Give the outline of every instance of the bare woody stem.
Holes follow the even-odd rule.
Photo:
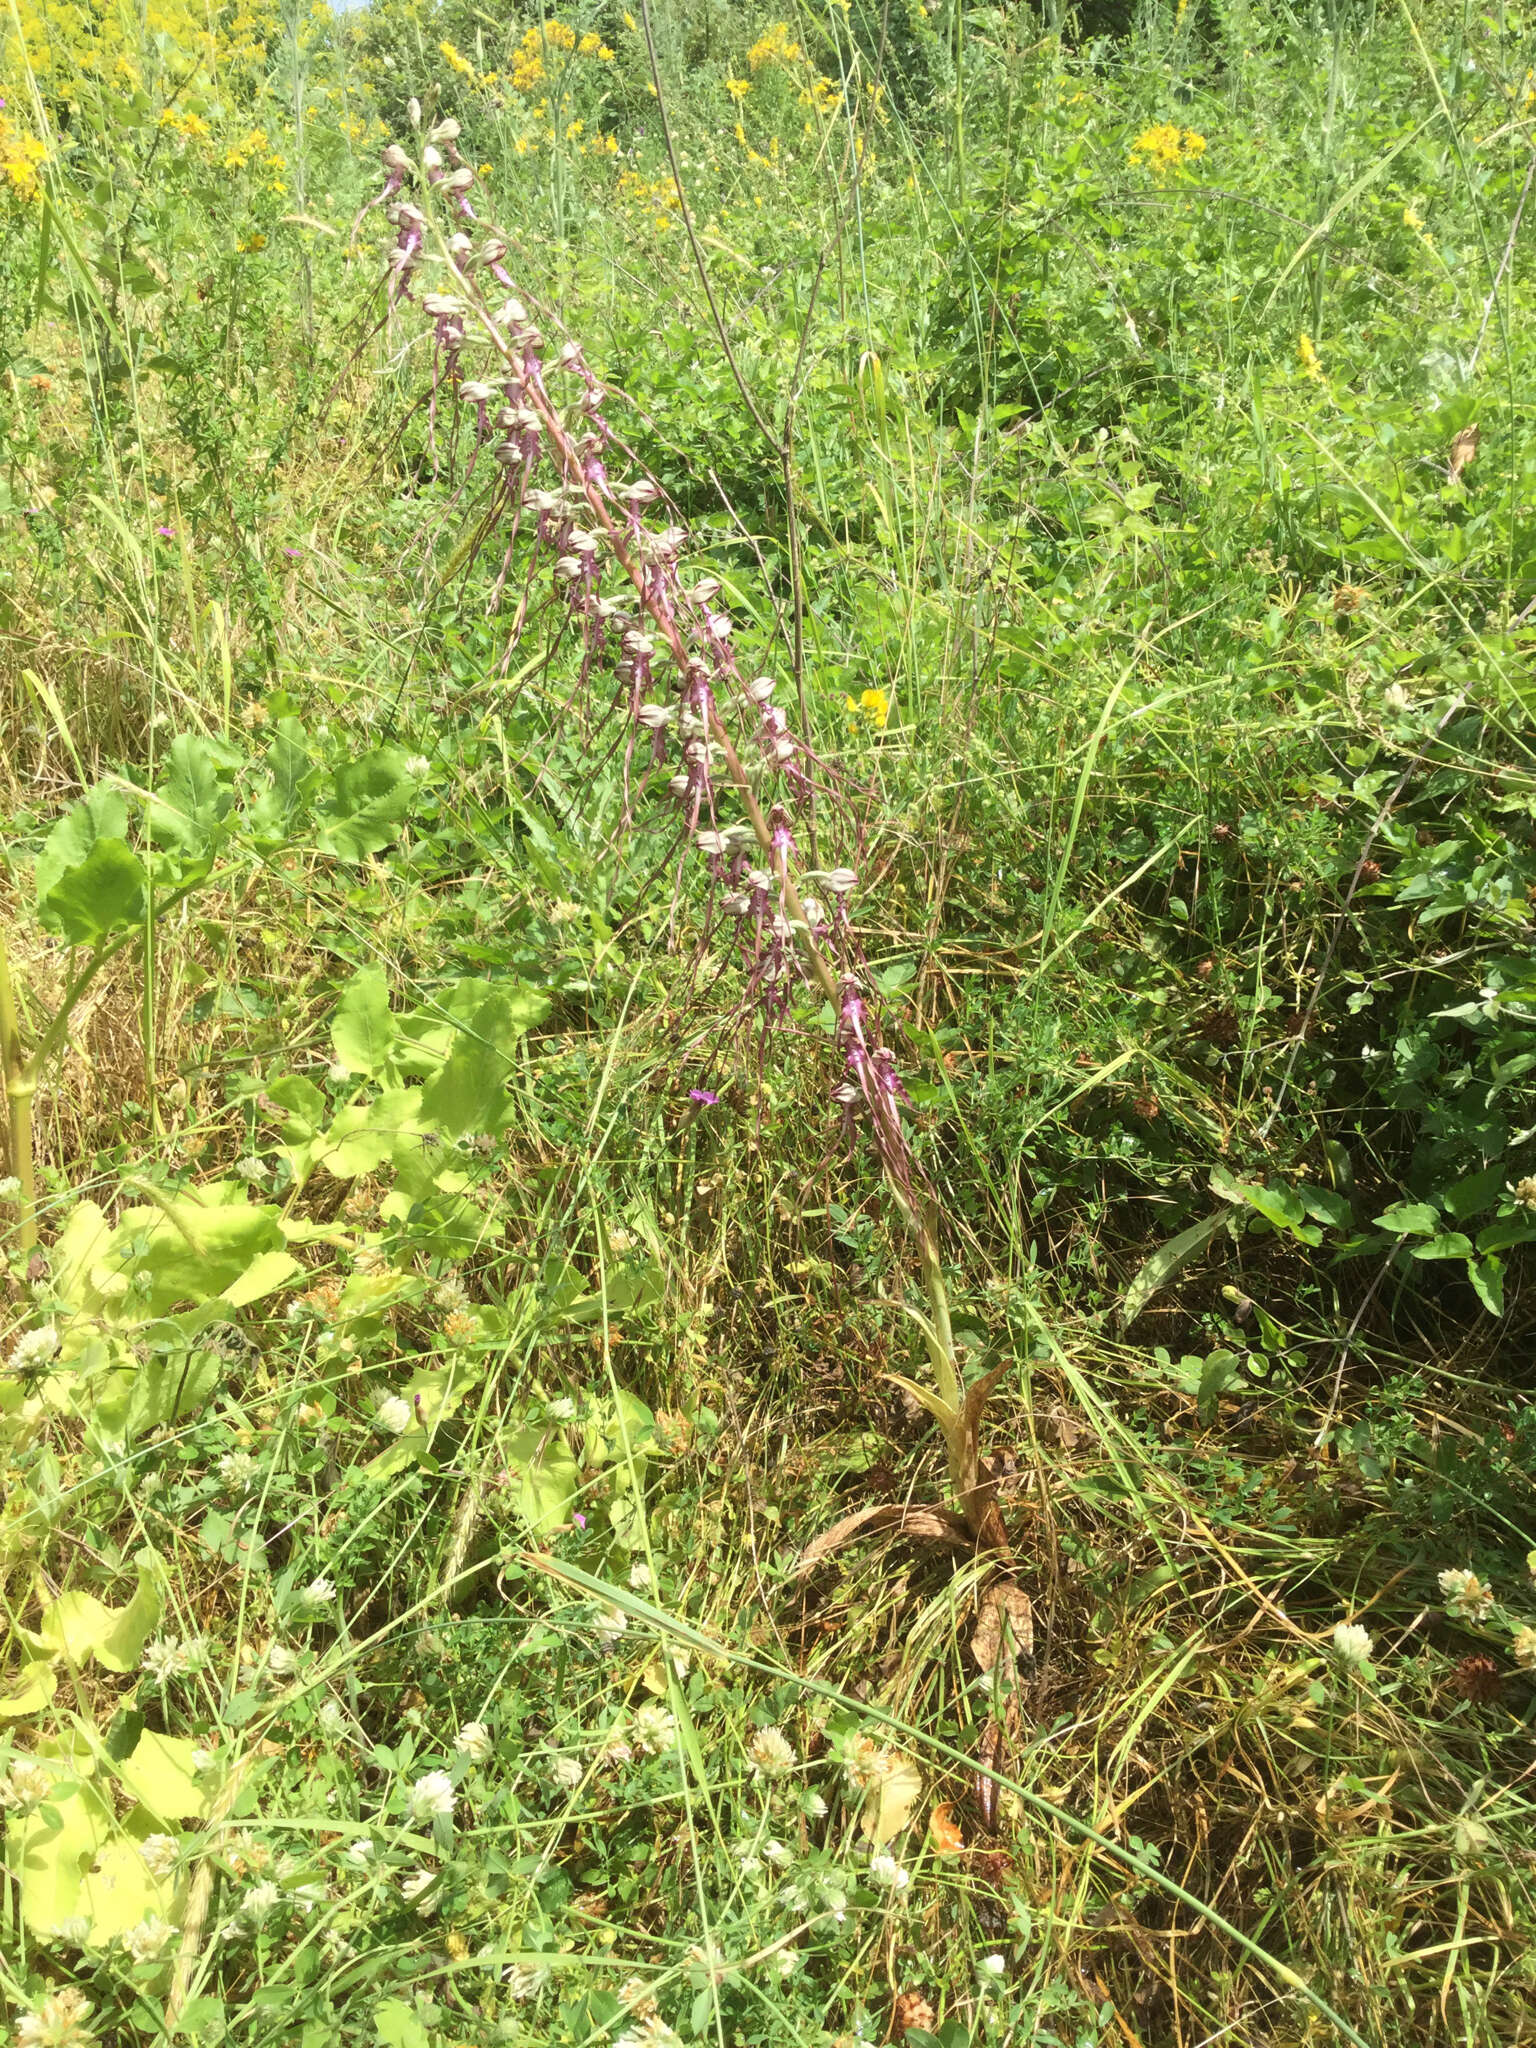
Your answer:
[[[36,1083],[36,1063],[23,1057],[13,981],[4,936],[0,932],[0,1063],[7,1105],[7,1140],[10,1170],[20,1183],[20,1216],[18,1239],[21,1251],[28,1254],[37,1243],[36,1190],[32,1112]]]

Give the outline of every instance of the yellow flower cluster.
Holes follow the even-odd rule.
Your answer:
[[[207,121],[195,112],[166,107],[160,114],[158,124],[160,129],[176,135],[185,140],[207,140],[213,133]]]
[[[750,92],[752,88],[749,81],[728,76],[725,82],[725,88],[732,98],[739,104]]]
[[[40,189],[39,173],[47,158],[46,146],[39,139],[17,132],[0,113],[0,192],[8,192],[24,201],[36,199]]]
[[[863,691],[857,699],[845,695],[846,714],[851,721],[882,732],[886,728],[891,708],[890,700],[884,689],[872,688]]]
[[[1311,380],[1320,384],[1325,382],[1325,373],[1317,350],[1310,336],[1303,331],[1298,338],[1298,357],[1305,375]]]
[[[640,172],[625,168],[620,174],[616,187],[619,198],[640,209],[654,209],[652,224],[661,229],[669,228],[673,225],[671,209],[678,204],[676,188],[670,177],[654,181],[647,180]]]
[[[1203,156],[1207,146],[1205,138],[1193,130],[1181,129],[1175,124],[1163,123],[1148,128],[1136,137],[1131,147],[1130,158],[1133,165],[1149,167],[1161,176],[1188,165]]]
[[[549,76],[549,62],[558,56],[596,59],[603,62],[613,62],[615,52],[591,31],[579,35],[570,26],[556,19],[528,28],[513,54],[511,84],[515,91],[526,93],[536,90]]]
[[[802,54],[799,44],[790,39],[787,23],[781,22],[772,25],[748,52],[748,66],[754,74],[766,64],[773,63],[791,64],[799,59]]]
[[[811,86],[800,94],[801,102],[823,115],[832,115],[842,106],[842,93],[833,81],[824,76],[818,76]]]
[[[454,73],[474,80],[476,74],[474,65],[447,39],[439,42],[439,52]]]

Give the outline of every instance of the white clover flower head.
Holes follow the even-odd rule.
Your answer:
[[[422,780],[430,773],[431,763],[426,756],[419,754],[407,755],[404,766],[406,774],[415,780]]]
[[[49,1774],[35,1759],[25,1754],[14,1757],[7,1776],[0,1780],[0,1809],[27,1814],[46,1798],[51,1782]]]
[[[411,1426],[413,1418],[410,1404],[399,1394],[383,1396],[376,1404],[374,1418],[377,1427],[386,1434],[399,1437]]]
[[[337,1590],[334,1583],[328,1577],[318,1576],[305,1587],[300,1597],[302,1604],[308,1607],[319,1608],[331,1605],[335,1601]]]
[[[493,1753],[494,1746],[490,1731],[484,1723],[472,1719],[461,1726],[455,1738],[455,1751],[477,1765],[488,1761]]]
[[[1452,1568],[1441,1571],[1438,1576],[1438,1585],[1448,1614],[1453,1617],[1478,1622],[1486,1619],[1494,1605],[1494,1593],[1469,1569]]]
[[[237,1177],[250,1183],[260,1183],[268,1178],[269,1170],[265,1162],[258,1155],[246,1155],[237,1162],[234,1170]]]
[[[437,1872],[421,1868],[402,1879],[400,1885],[401,1896],[407,1903],[415,1902],[417,1915],[422,1918],[429,1918],[436,1911],[436,1900],[424,1896],[435,1883]]]
[[[575,1790],[584,1780],[585,1770],[579,1758],[562,1755],[555,1758],[552,1767],[552,1774],[557,1785],[566,1790]]]
[[[778,1727],[768,1726],[755,1731],[748,1745],[748,1753],[752,1763],[755,1776],[771,1778],[782,1776],[794,1769],[798,1760],[794,1748]]]
[[[23,2015],[18,2022],[15,2035],[16,2048],[93,2048],[97,2038],[86,2026],[94,2007],[74,1986],[67,1986],[51,1994],[32,2011]]]
[[[179,1850],[176,1838],[166,1833],[158,1832],[146,1836],[140,1845],[140,1854],[151,1875],[158,1879],[167,1878],[176,1867],[179,1857]]]
[[[1536,1175],[1523,1177],[1511,1187],[1511,1192],[1513,1199],[1517,1205],[1529,1211],[1536,1211]],[[1533,1552],[1526,1562],[1536,1576],[1536,1566],[1532,1566],[1531,1559],[1536,1557],[1536,1552]]]
[[[628,1629],[628,1617],[617,1607],[609,1606],[600,1610],[591,1627],[604,1648],[612,1649]]]
[[[800,1803],[802,1812],[808,1819],[817,1820],[825,1818],[829,1810],[828,1803],[821,1793],[811,1790],[804,1794]]]
[[[13,1202],[18,1198],[21,1192],[21,1183],[18,1177],[14,1175],[8,1175],[0,1178],[0,1201],[7,1202]]]
[[[1000,1981],[1007,1973],[1007,1963],[1005,1957],[1000,1953],[995,1952],[979,1958],[977,1965],[978,1974],[985,1980]]]
[[[456,1801],[452,1780],[445,1771],[433,1771],[425,1774],[414,1783],[409,1793],[409,1808],[412,1820],[419,1822],[440,1818],[452,1818]]]
[[[631,1566],[628,1576],[628,1582],[632,1590],[640,1592],[648,1591],[653,1583],[650,1565],[643,1560],[637,1560]]]
[[[777,1868],[786,1867],[794,1861],[794,1852],[782,1842],[771,1837],[762,1846],[761,1854],[765,1862]]]
[[[327,1068],[327,1079],[334,1085],[340,1086],[344,1085],[352,1078],[350,1069],[343,1063],[338,1061],[330,1064]]]
[[[349,1722],[346,1711],[335,1698],[327,1698],[320,1707],[317,1718],[324,1733],[334,1739],[345,1733]]]
[[[647,1754],[660,1755],[669,1752],[675,1747],[677,1739],[677,1724],[674,1716],[667,1708],[656,1702],[649,1702],[636,1709],[631,1725],[631,1733],[635,1747]]]
[[[151,1914],[121,1935],[123,1947],[135,1963],[141,1964],[153,1961],[159,1958],[176,1934],[176,1929],[161,1917]]]
[[[251,1923],[260,1924],[280,1905],[282,1898],[280,1887],[273,1880],[265,1879],[250,1887],[245,1893],[240,1903],[240,1911]]]
[[[782,1980],[792,1976],[800,1961],[800,1953],[793,1945],[780,1950],[774,1960],[774,1967]]]
[[[54,1937],[59,1943],[79,1949],[85,1949],[90,1943],[92,1931],[90,1920],[84,1916],[71,1916],[57,1923],[54,1930]]]
[[[12,1368],[20,1372],[35,1371],[54,1357],[60,1348],[60,1339],[57,1329],[50,1323],[23,1333],[16,1340],[9,1362]]]
[[[535,1966],[525,1965],[509,1965],[504,1972],[502,1980],[510,1998],[516,2002],[527,2002],[537,1997],[547,1980],[548,1972]]]
[[[546,1403],[546,1413],[550,1419],[562,1424],[569,1423],[575,1419],[577,1411],[575,1400],[568,1396],[557,1396]]]
[[[856,1792],[865,1793],[885,1782],[897,1767],[900,1758],[867,1735],[856,1733],[847,1740],[843,1753],[843,1766],[851,1786]]]
[[[259,1469],[257,1461],[248,1451],[236,1450],[225,1454],[219,1461],[217,1469],[219,1477],[226,1487],[236,1491],[247,1491],[256,1479]]]
[[[901,1893],[911,1884],[910,1874],[893,1855],[885,1851],[878,1851],[870,1857],[869,1876],[874,1883],[895,1893]]]
[[[343,1860],[354,1868],[363,1869],[369,1865],[377,1854],[377,1845],[370,1837],[360,1836],[353,1839],[343,1852]]]
[[[142,1667],[150,1677],[163,1686],[175,1679],[188,1674],[193,1665],[186,1648],[177,1636],[168,1635],[156,1638],[147,1644],[142,1654]]]
[[[1342,1621],[1335,1625],[1332,1635],[1333,1650],[1340,1662],[1349,1667],[1358,1668],[1370,1663],[1374,1648],[1373,1638],[1363,1626]]]
[[[274,1641],[269,1647],[267,1653],[268,1670],[275,1676],[289,1676],[298,1668],[298,1653],[292,1647]]]
[[[1522,1669],[1536,1669],[1536,1626],[1526,1625],[1516,1631],[1511,1647],[1516,1662]]]
[[[1413,701],[1411,694],[1401,683],[1394,683],[1387,686],[1383,693],[1383,703],[1386,709],[1394,713],[1401,714],[1411,709]]]

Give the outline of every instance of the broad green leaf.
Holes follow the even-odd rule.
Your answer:
[[[147,1237],[147,1247],[125,1263],[133,1282],[135,1300],[148,1316],[162,1316],[183,1301],[202,1302],[237,1285],[264,1254],[285,1251],[277,1207],[251,1204],[241,1183],[215,1182],[164,1200],[157,1206],[126,1211],[113,1241],[126,1249]]]
[[[103,938],[142,919],[144,908],[145,873],[141,863],[123,839],[99,839],[81,863],[65,872],[38,903],[42,922],[72,945],[96,944]]]
[[[1497,1256],[1489,1256],[1471,1259],[1468,1264],[1469,1277],[1484,1307],[1494,1316],[1503,1316],[1504,1309],[1503,1263]]]
[[[220,776],[221,754],[227,759],[229,750],[217,749],[212,742],[194,733],[181,733],[170,744],[166,774],[155,793],[150,808],[149,831],[157,844],[172,846],[190,855],[206,852],[233,805],[233,795]]]
[[[1441,1198],[1446,1212],[1459,1222],[1496,1203],[1505,1186],[1505,1175],[1499,1167],[1493,1167],[1454,1184]]]
[[[421,1120],[422,1090],[413,1088],[384,1091],[372,1104],[353,1104],[339,1112],[327,1131],[313,1142],[313,1162],[338,1179],[351,1179],[373,1172],[386,1161],[420,1153],[425,1126]]]
[[[114,789],[99,785],[66,813],[52,828],[36,861],[34,880],[39,906],[66,874],[81,865],[100,840],[125,841],[128,829],[128,811],[123,797]]]
[[[1440,1212],[1433,1206],[1425,1203],[1401,1203],[1392,1206],[1373,1220],[1379,1228],[1401,1235],[1431,1235],[1441,1228]]]
[[[50,1702],[57,1690],[58,1674],[50,1660],[40,1659],[22,1665],[9,1690],[0,1694],[0,1720],[17,1719],[38,1711]]]
[[[386,978],[378,968],[364,967],[354,975],[343,992],[331,1023],[331,1041],[337,1061],[356,1076],[371,1077],[382,1072],[390,1060],[398,1038],[398,1026],[390,1011]]]
[[[1321,1223],[1334,1227],[1346,1227],[1350,1220],[1350,1206],[1347,1198],[1337,1190],[1304,1186],[1298,1191],[1307,1214]]]
[[[79,1667],[92,1657],[106,1669],[121,1674],[135,1669],[146,1643],[158,1624],[163,1605],[157,1583],[158,1560],[146,1550],[138,1558],[138,1586],[131,1600],[122,1609],[112,1609],[85,1591],[68,1591],[44,1603],[37,1630],[27,1634],[39,1647]]]
[[[279,1127],[284,1138],[294,1144],[313,1137],[323,1126],[327,1111],[326,1100],[317,1086],[304,1077],[289,1075],[268,1084],[258,1098],[258,1106],[266,1110],[269,1104],[281,1113]]]
[[[1484,1253],[1500,1251],[1536,1240],[1536,1222],[1512,1217],[1498,1220],[1483,1227],[1477,1235],[1477,1249]]]
[[[1265,1186],[1241,1184],[1242,1200],[1276,1228],[1289,1231],[1295,1230],[1304,1223],[1306,1212],[1300,1196],[1284,1184]]]
[[[451,1138],[473,1133],[492,1133],[500,1129],[511,1113],[505,1085],[513,1069],[514,1045],[531,1020],[528,1002],[517,1003],[506,993],[498,990],[478,1009],[470,1026],[456,1035],[444,1065],[423,1095],[422,1117]]]
[[[87,1871],[81,1883],[79,1911],[90,1923],[92,1942],[103,1945],[152,1916],[169,1921],[176,1917],[174,1886],[154,1877],[145,1862],[138,1841],[119,1834],[101,1846],[93,1868]]]
[[[6,1833],[6,1863],[19,1882],[21,1912],[34,1935],[53,1935],[64,1923],[82,1916],[82,1890],[86,1874],[116,1831],[109,1805],[95,1786],[74,1776],[73,1766],[60,1762],[54,1769],[59,1784],[44,1802],[23,1818],[10,1820]]]
[[[514,1505],[532,1534],[543,1534],[568,1521],[578,1493],[579,1468],[562,1434],[546,1429],[528,1428],[513,1434],[505,1444],[505,1465],[515,1484]]]
[[[377,2041],[387,2048],[431,2048],[431,2040],[426,2028],[413,2009],[400,1999],[385,1999],[373,2013]]]
[[[116,1775],[128,1792],[162,1823],[204,1816],[208,1810],[207,1788],[199,1784],[194,1762],[197,1746],[188,1739],[145,1731],[130,1754],[115,1765]]]
[[[1411,1247],[1411,1256],[1417,1260],[1426,1261],[1472,1257],[1474,1249],[1472,1240],[1463,1233],[1442,1230],[1426,1241]]]
[[[406,768],[406,756],[396,748],[382,748],[337,770],[329,799],[322,807],[321,844],[324,850],[343,860],[359,861],[391,844],[397,838],[410,806],[416,785]]]
[[[1142,1265],[1122,1298],[1117,1319],[1122,1329],[1128,1327],[1142,1312],[1150,1300],[1211,1243],[1216,1236],[1231,1227],[1231,1218],[1227,1210],[1221,1210],[1190,1226],[1169,1240]]]

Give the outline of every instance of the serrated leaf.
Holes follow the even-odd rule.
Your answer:
[[[186,854],[205,852],[233,805],[233,795],[220,777],[221,753],[209,740],[192,733],[180,733],[172,740],[167,757],[167,770],[151,801],[148,830],[157,844],[175,847]]]
[[[39,900],[39,913],[44,924],[72,945],[96,944],[105,937],[142,919],[144,908],[145,871],[140,861],[123,839],[100,838],[78,865],[66,870]]]
[[[368,1078],[380,1074],[389,1063],[399,1036],[397,1022],[390,1010],[386,976],[376,967],[363,967],[351,978],[342,994],[331,1022],[331,1042],[337,1061],[352,1074]]]

